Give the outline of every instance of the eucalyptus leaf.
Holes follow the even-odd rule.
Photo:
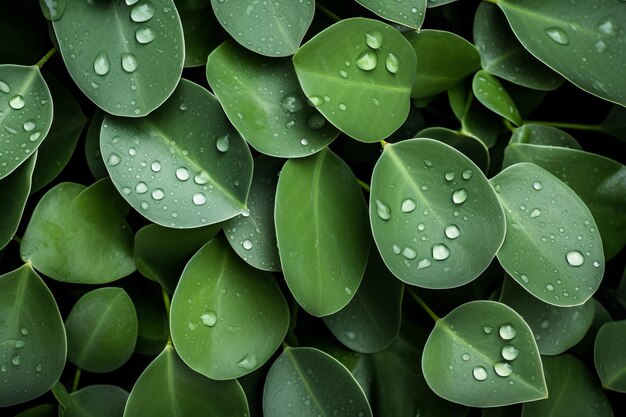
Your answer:
[[[232,250],[223,238],[216,238],[205,245],[194,255],[185,268],[172,300],[170,319],[171,336],[178,354],[191,369],[212,379],[221,380],[236,378],[249,373],[263,365],[277,349],[287,333],[289,322],[289,312],[287,304],[275,280],[269,273],[257,270],[242,261]]]
[[[164,105],[147,117],[136,119],[106,116],[102,126],[100,142],[102,155],[113,182],[120,193],[132,207],[149,220],[163,226],[175,228],[192,228],[217,223],[241,213],[246,207],[246,201],[252,175],[252,157],[246,144],[228,122],[215,97],[204,88],[187,80],[182,80],[176,90]]]
[[[396,29],[379,21],[362,18],[352,18],[343,20],[322,31],[300,48],[294,56],[293,61],[297,76],[306,96],[322,115],[343,132],[360,141],[373,142],[386,138],[402,125],[408,115],[410,91],[415,76],[416,56],[409,43]],[[339,36],[342,40],[340,44],[334,42]],[[358,117],[363,114],[368,114],[368,118]]]
[[[466,88],[465,83],[461,83],[448,90],[449,101],[455,115],[461,123],[461,133],[476,137],[481,141],[489,148],[493,147],[496,143],[502,125],[497,115],[486,108],[475,98],[471,89]]]
[[[129,394],[121,388],[113,385],[91,385],[77,391],[70,393],[68,397],[69,402],[65,407],[61,415],[63,417],[122,417],[124,413],[124,409]]]
[[[545,302],[556,306],[567,307],[581,305],[591,297],[600,285],[605,265],[601,238],[592,214],[584,203],[567,185],[539,166],[529,163],[518,163],[507,168],[491,179],[506,214],[507,227],[505,241],[497,255],[501,265],[515,280],[534,296]]]
[[[506,305],[491,301],[475,301],[459,306],[443,318],[438,320],[425,345],[422,360],[422,368],[425,379],[433,391],[447,400],[470,406],[491,407],[531,401],[546,398],[548,393],[538,350],[531,330],[522,317]]]
[[[211,5],[208,1],[202,0],[174,0],[177,9],[183,26],[185,46],[185,56],[184,67],[191,67],[201,66],[206,64],[206,58],[212,50],[216,48],[222,41],[224,36],[222,35],[219,24],[214,16]]]
[[[179,81],[185,57],[182,24],[173,0],[143,0],[139,2],[69,1],[61,18],[53,22],[54,31],[65,64],[74,81],[84,94],[99,107],[110,114],[129,117],[145,116],[160,106],[172,94]]]
[[[472,84],[473,93],[478,100],[486,107],[495,113],[507,119],[518,126],[522,123],[522,118],[515,104],[511,98],[496,77],[483,70],[478,70],[474,76]]]
[[[280,259],[287,284],[298,303],[310,314],[321,317],[339,311],[350,301],[359,286],[365,270],[371,240],[367,219],[367,207],[362,193],[352,172],[346,163],[328,148],[306,158],[287,160],[278,181],[274,214]]]
[[[536,124],[525,124],[515,129],[511,137],[510,144],[524,144],[544,146],[551,146],[582,150],[580,144],[568,133],[554,127]],[[513,158],[511,154],[505,157],[505,166],[511,164]],[[515,149],[516,147],[510,148]]]
[[[605,323],[598,332],[596,337],[594,349],[594,357],[595,367],[603,386],[609,389],[623,393],[626,392],[626,355],[623,348],[626,342],[626,320]]]
[[[37,153],[34,153],[26,162],[22,164],[14,171],[6,177],[0,179],[0,195],[3,196],[0,206],[0,237],[0,249],[4,248],[11,241],[17,230],[31,189],[31,180],[37,157]]]
[[[451,288],[460,286],[473,280],[484,271],[491,262],[502,243],[505,233],[504,214],[496,196],[488,181],[477,166],[457,150],[438,141],[427,139],[413,139],[386,146],[373,171],[370,198],[370,220],[375,241],[384,261],[391,272],[404,282],[426,288]],[[487,234],[492,238],[485,240],[480,237]]]
[[[35,268],[50,277],[59,281],[76,283],[99,284],[113,281],[131,274],[136,269],[132,251],[132,232],[124,218],[128,207],[117,194],[109,180],[103,179],[89,187],[66,181],[49,190],[39,201],[26,228],[20,248],[21,257],[26,262],[31,262]]]
[[[38,67],[34,66],[0,65],[0,123],[2,127],[0,131],[0,179],[4,178],[12,172],[35,152],[47,135],[52,123],[53,113],[53,106],[50,91]]]
[[[485,144],[479,139],[473,136],[468,136],[462,132],[440,127],[431,127],[422,130],[415,135],[415,137],[422,138],[428,138],[437,140],[450,146],[462,153],[478,166],[485,175],[489,169],[490,161],[489,151]]]
[[[428,0],[397,0],[392,2],[384,0],[355,0],[360,4],[383,18],[414,29],[420,29],[424,20]]]
[[[32,400],[47,392],[58,380],[65,364],[67,348],[65,331],[58,307],[52,294],[46,285],[28,262],[18,269],[0,276],[0,333],[3,341],[0,345],[0,408]]]

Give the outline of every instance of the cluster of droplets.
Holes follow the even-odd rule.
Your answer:
[[[296,121],[293,117],[298,113],[303,111],[307,111],[307,107],[316,107],[320,105],[313,101],[318,97],[306,101],[299,93],[291,92],[283,96],[280,103],[281,108],[283,109],[290,118],[285,124],[285,128],[290,129],[296,126]],[[309,129],[316,130],[322,129],[326,125],[326,120],[318,111],[313,111],[308,117],[306,124]],[[302,146],[307,146],[311,142],[306,138],[300,138],[299,141]],[[277,132],[273,136],[278,137]],[[308,109],[310,112],[312,109]]]
[[[11,366],[17,368],[22,365],[22,361],[21,350],[28,345],[27,344],[26,340],[29,334],[29,330],[25,327],[21,327],[20,330],[19,339],[8,339],[3,341],[2,344],[5,348],[12,348],[13,351],[8,362],[0,364],[0,372],[3,373],[7,372]],[[35,372],[37,373],[41,372],[43,368],[42,364],[36,364],[34,368]]]
[[[606,36],[613,37],[619,33],[619,27],[612,16],[606,16],[597,22],[596,29],[599,35],[599,36],[606,37]],[[548,38],[559,45],[566,46],[570,44],[570,38],[566,30],[560,27],[552,26],[545,29],[545,32]],[[607,47],[605,42],[601,39],[595,43],[595,48],[599,53],[603,53]],[[571,26],[573,31],[582,30],[574,22]]]
[[[504,378],[510,376],[513,372],[512,362],[518,358],[520,351],[512,344],[512,340],[517,336],[517,331],[513,325],[509,323],[500,326],[498,330],[498,334],[501,340],[505,343],[502,347],[500,352],[502,360],[498,361],[493,364],[493,371],[499,376]],[[483,366],[475,366],[472,370],[472,375],[475,380],[480,381],[484,381],[488,378],[489,374],[488,370]],[[493,334],[493,328],[489,326],[483,326],[483,332],[487,335]],[[464,353],[461,357],[463,361],[469,361],[471,358],[470,354]]]

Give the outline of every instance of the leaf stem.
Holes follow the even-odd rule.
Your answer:
[[[82,371],[80,367],[77,367],[75,373],[71,391],[73,392],[77,390],[79,384],[81,373]]]
[[[544,121],[540,121],[526,120],[523,124],[533,124],[558,128],[577,130],[590,131],[602,131],[602,125],[600,124],[593,125],[589,124],[583,124],[562,122]]]
[[[418,296],[412,288],[407,288],[408,291],[414,299],[420,306],[435,322],[439,320],[440,319],[426,303]]]
[[[166,314],[168,325],[168,336],[167,345],[173,346],[172,345],[171,333],[169,330],[170,312],[170,308],[171,304],[169,294],[164,290],[166,289],[162,288],[162,295],[164,303]]]
[[[283,349],[284,350],[288,348],[290,348],[290,347],[284,340],[281,345]]]
[[[320,11],[332,20],[336,22],[338,22],[342,20],[341,18],[334,13],[318,2],[316,2],[315,7]]]
[[[503,122],[506,128],[512,133],[516,130],[516,128],[510,121],[506,119],[502,119]]]
[[[21,244],[22,240],[22,238],[20,236],[16,235],[14,235],[12,239],[19,244]]]
[[[369,193],[370,191],[370,186],[368,184],[361,180],[357,178],[357,181],[360,187],[365,191]]]
[[[54,47],[36,63],[36,65],[38,68],[42,68],[43,65],[55,54],[57,50],[56,47]]]
[[[384,149],[384,147],[388,145],[388,142],[384,141],[386,140],[381,140],[379,141],[380,143],[382,148]]]

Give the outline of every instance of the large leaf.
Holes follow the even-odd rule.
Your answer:
[[[506,238],[497,256],[504,269],[529,292],[546,303],[564,307],[580,305],[589,299],[600,285],[605,265],[601,239],[594,219],[588,208],[570,188],[547,171],[534,164],[520,163],[507,168],[491,179],[501,203],[505,210],[507,222]]]
[[[602,98],[626,106],[626,82],[621,72],[626,68],[626,52],[623,32],[620,26],[626,18],[626,10],[620,1],[598,0],[593,2],[593,7],[586,6],[578,7],[559,0],[498,0],[497,4],[504,12],[514,33],[524,46],[536,57],[583,90]]]
[[[8,176],[0,179],[0,194],[2,196],[2,203],[0,207],[0,237],[0,250],[10,242],[17,230],[31,189],[31,180],[37,156],[36,152],[27,162],[22,164]]]
[[[59,415],[58,404],[42,404],[37,406],[36,406],[26,410],[16,415],[15,417],[58,417]]]
[[[626,320],[605,323],[597,333],[594,349],[594,360],[596,370],[604,387],[623,393],[626,392],[626,353],[624,349],[626,342]]]
[[[48,133],[52,122],[53,112],[52,98],[48,87],[37,66],[0,65],[0,124],[2,128],[0,132],[0,180],[12,172],[35,152]]]
[[[252,158],[246,144],[228,122],[216,98],[205,89],[187,80],[182,80],[176,90],[166,103],[148,117],[137,119],[105,116],[101,132],[101,151],[111,178],[117,189],[133,208],[154,223],[173,228],[191,228],[220,222],[241,213],[245,208],[252,175]]]
[[[488,148],[481,140],[473,136],[468,136],[467,132],[459,131],[455,131],[450,129],[439,127],[429,127],[418,132],[414,137],[421,138],[425,138],[434,139],[444,143],[454,148],[465,155],[481,169],[483,173],[487,174],[490,164],[490,157]]]
[[[548,393],[538,350],[531,330],[520,315],[506,305],[490,301],[474,301],[460,306],[443,318],[438,320],[425,345],[422,360],[422,367],[425,379],[434,392],[448,400],[470,406],[491,407],[536,400],[546,398]]]
[[[275,280],[271,274],[253,268],[241,260],[232,250],[223,238],[217,238],[206,244],[194,255],[185,268],[172,300],[170,327],[173,342],[179,355],[191,369],[212,379],[222,380],[236,378],[249,373],[263,365],[277,349],[287,333],[290,318],[287,304]]]
[[[402,125],[408,115],[410,91],[415,76],[416,56],[410,45],[396,29],[379,21],[362,18],[354,18],[341,21],[321,32],[300,48],[293,58],[297,76],[307,97],[329,121],[351,137],[364,142],[373,142],[386,138]]]
[[[52,23],[64,62],[74,81],[84,94],[107,113],[129,117],[139,117],[147,115],[161,105],[174,90],[180,78],[185,54],[181,21],[173,0],[121,1],[69,1],[61,18]]]
[[[276,193],[275,216],[277,239],[282,267],[288,286],[298,303],[309,313],[316,316],[324,316],[337,312],[348,303],[359,286],[366,266],[370,243],[365,200],[352,172],[346,163],[330,150],[325,149],[307,158],[288,160],[281,173]]]
[[[91,385],[74,392],[68,394],[68,402],[65,406],[61,416],[64,417],[122,417],[129,393],[119,387],[111,385]]]
[[[245,395],[237,380],[221,381],[215,381],[207,378],[189,369],[176,353],[172,346],[168,344],[160,355],[151,362],[136,381],[130,394],[124,413],[124,417],[186,417],[197,416],[226,417],[247,417],[249,413]]]
[[[309,417],[340,415],[344,417],[372,417],[372,412],[363,391],[347,369],[335,359],[319,350],[311,348],[286,348],[273,364],[268,373],[263,394],[263,405],[264,417]]]
[[[504,214],[495,193],[478,167],[465,156],[451,147],[435,140],[425,139],[413,139],[385,146],[383,154],[374,168],[370,197],[370,219],[376,244],[388,268],[400,279],[410,284],[428,288],[450,288],[459,286],[471,281],[483,272],[491,262],[502,243],[505,233]],[[489,235],[491,239],[481,239],[485,235]]]
[[[289,56],[296,52],[313,18],[315,7],[314,0],[300,1],[284,0],[264,1],[210,0],[213,10],[220,23],[229,34],[238,42],[245,47],[257,53],[268,56]]]
[[[384,19],[392,21],[411,28],[418,29],[422,26],[426,12],[427,0],[397,0],[392,2],[385,0],[357,0],[357,2],[375,13]]]
[[[132,251],[133,233],[124,218],[128,209],[123,200],[118,196],[109,180],[105,178],[89,187],[69,182],[61,183],[50,190],[41,198],[30,219],[20,247],[20,253],[23,260],[31,262],[35,268],[51,278],[66,282],[94,284],[110,282],[128,275],[136,269]]]
[[[517,125],[522,124],[522,118],[514,102],[497,78],[483,70],[478,70],[473,78],[472,87],[475,97],[487,108],[497,114],[507,119]]]
[[[58,307],[49,289],[28,263],[16,270],[0,276],[0,332],[3,341],[0,345],[0,408],[28,401],[38,397],[50,389],[58,380],[65,364],[67,348],[65,331]]]

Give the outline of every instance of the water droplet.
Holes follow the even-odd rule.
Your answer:
[[[545,32],[549,38],[555,42],[560,45],[564,45],[564,46],[569,44],[569,40],[568,36],[564,30],[560,28],[556,27],[552,27],[545,29]]]
[[[548,329],[550,326],[550,322],[547,320],[543,320],[540,324],[540,328],[543,329]]]
[[[401,211],[405,213],[409,213],[415,210],[416,206],[416,202],[414,200],[407,198],[401,204]]]
[[[608,35],[615,35],[617,32],[617,26],[613,20],[611,16],[607,16],[599,22],[598,26],[598,30],[603,34]]]
[[[257,363],[257,361],[254,355],[246,354],[237,364],[237,365],[244,368],[245,369],[249,370],[254,369]]]
[[[27,328],[26,327],[22,327],[20,330],[20,333],[25,336],[29,334],[29,332]]]
[[[319,96],[314,95],[310,97],[309,96],[308,101],[315,107],[317,107],[323,104],[324,103],[324,99],[323,98]]]
[[[507,344],[503,346],[501,351],[502,357],[506,360],[511,361],[516,359],[519,355],[519,351],[515,346]]]
[[[131,53],[122,53],[121,56],[121,60],[122,68],[128,73],[133,73],[137,68],[137,60],[135,56]]]
[[[196,325],[194,323],[190,322],[189,321],[187,326],[189,330],[194,331],[196,329]]]
[[[15,366],[19,366],[21,363],[21,359],[20,355],[14,355],[11,359],[11,363]]]
[[[217,139],[216,143],[216,147],[218,151],[224,153],[228,151],[229,149],[229,139],[228,134],[225,135]]]
[[[396,74],[400,69],[400,60],[398,56],[392,53],[388,53],[388,54],[385,61],[385,66],[388,71],[392,74]]]
[[[10,93],[11,90],[9,85],[5,82],[0,80],[0,92],[7,94]]]
[[[136,5],[132,8],[130,16],[133,21],[137,23],[140,23],[148,21],[153,18],[154,14],[155,14],[156,10],[150,2],[146,1]]]
[[[144,210],[148,210],[149,208],[149,206],[147,202],[146,201],[142,201],[140,204],[140,207]]]
[[[123,187],[122,188],[122,192],[124,195],[128,195],[131,194],[132,191],[130,187],[125,186]]]
[[[600,266],[600,262],[596,260],[596,261],[593,262],[593,266],[597,268],[598,267]]]
[[[517,332],[515,328],[510,324],[503,324],[499,329],[499,333],[500,337],[504,340],[511,340],[516,337]]]
[[[5,372],[9,369],[8,368],[6,364],[2,364],[1,366],[0,364],[0,370],[1,372]]]
[[[40,6],[45,18],[50,21],[58,21],[62,16],[66,8],[66,0],[39,0]]]
[[[153,41],[156,37],[156,33],[148,26],[144,26],[139,28],[135,31],[135,39],[141,44],[148,44]]]
[[[402,255],[406,258],[410,260],[415,259],[417,255],[417,253],[414,249],[409,247],[405,247],[402,251]]]
[[[467,199],[468,198],[468,194],[466,190],[464,189],[460,189],[453,192],[452,199],[455,204],[460,204],[464,203]]]
[[[136,156],[137,154],[137,150],[135,148],[131,147],[128,152],[130,156]]]
[[[26,342],[25,342],[21,340],[16,340],[15,343],[15,348],[20,349],[26,346]]]
[[[208,327],[212,327],[216,324],[217,320],[217,316],[215,312],[213,311],[206,311],[200,318],[202,322],[202,324]]]
[[[383,220],[389,220],[391,217],[391,211],[388,205],[377,199],[375,200],[377,211],[377,215]]]
[[[345,111],[347,110],[347,106],[343,103],[340,103],[338,107],[339,107],[340,110]]]
[[[153,172],[159,172],[161,170],[161,166],[160,162],[156,161],[155,161],[151,164],[151,168]]]
[[[135,190],[138,194],[143,194],[147,192],[148,191],[148,187],[146,183],[144,182],[140,182],[136,185]]]
[[[539,191],[537,190],[541,190],[543,187],[542,183],[538,181],[535,181],[532,185],[533,189]]]
[[[356,333],[355,333],[351,331],[346,331],[345,333],[346,337],[350,340],[355,340],[356,338]]]
[[[445,235],[450,239],[455,239],[459,237],[460,235],[460,229],[455,225],[454,224],[447,226],[445,229]]]
[[[429,259],[425,258],[418,262],[417,268],[418,270],[426,268],[430,266],[431,266],[431,262]]]
[[[600,40],[596,42],[595,45],[596,50],[600,53],[604,52],[606,49],[606,43],[601,40]]]
[[[378,60],[376,53],[370,50],[364,50],[359,56],[356,61],[356,66],[362,70],[370,71],[376,68]]]
[[[344,287],[344,291],[347,295],[351,296],[349,295],[352,295],[352,290],[348,287]]]
[[[314,130],[318,130],[322,128],[325,124],[325,119],[322,115],[318,113],[314,113],[308,118],[307,123],[308,127]]]
[[[162,200],[165,196],[165,194],[163,190],[159,188],[158,188],[154,190],[153,190],[151,194],[153,199],[157,200],[158,201]]]
[[[446,259],[448,258],[450,254],[450,250],[448,248],[445,244],[436,244],[432,246],[432,255],[433,259],[441,261]]]
[[[524,283],[528,283],[529,281],[529,279],[527,275],[523,274],[522,274],[520,278],[521,278]]]
[[[35,367],[35,371],[39,373],[40,372],[41,372],[43,368],[42,365],[43,364],[37,364]]]
[[[93,68],[96,74],[103,76],[109,72],[110,68],[110,63],[106,51],[102,50],[96,55],[96,57],[93,64]]]
[[[444,175],[445,179],[450,182],[451,181],[453,181],[455,177],[455,173],[453,172],[446,172]]]
[[[137,3],[140,0],[125,0],[126,4],[129,6],[131,6]]]
[[[370,48],[374,49],[378,49],[382,46],[383,40],[383,35],[380,31],[376,30],[372,30],[365,33],[366,43]]]
[[[36,126],[36,124],[32,121],[28,121],[23,124],[23,129],[27,132],[29,132],[33,130]]]
[[[397,255],[399,255],[401,253],[401,249],[400,248],[397,244],[393,244],[392,247],[392,252]]]
[[[111,153],[109,156],[107,163],[109,166],[113,167],[118,165],[121,161],[121,160],[120,156],[114,153]]]
[[[34,132],[29,136],[29,140],[32,142],[34,142],[38,140],[41,136],[41,132]]]
[[[469,169],[467,169],[462,172],[462,177],[464,180],[468,180],[472,178],[473,174],[473,172]]]
[[[546,283],[546,287],[545,285],[547,291],[553,292],[554,290],[554,286],[552,284],[548,283],[547,285]]]
[[[487,371],[484,367],[480,366],[474,367],[472,372],[474,378],[479,381],[483,381],[487,379],[488,375]]]
[[[300,140],[300,144],[303,146],[307,146],[309,144],[309,140],[305,138],[303,138]]]
[[[489,326],[484,326],[483,329],[484,333],[487,334],[491,334],[493,330],[493,328]]]
[[[199,185],[203,185],[208,183],[209,181],[209,179],[208,174],[207,174],[204,172],[200,172],[194,176],[194,182]]]
[[[195,193],[192,198],[193,203],[198,206],[200,206],[206,203],[207,199],[205,195],[202,193]]]
[[[25,107],[25,101],[23,97],[19,94],[14,96],[9,100],[9,104],[11,108],[15,110],[19,110]]]
[[[285,123],[285,127],[290,129],[291,128],[295,126],[296,124],[297,123],[293,120],[289,120],[289,121]]]
[[[462,354],[462,360],[464,361],[468,361],[470,359],[470,355],[466,353]]]
[[[190,178],[190,174],[187,168],[183,167],[179,167],[175,172],[175,175],[177,179],[181,181],[185,181],[189,179]]]
[[[542,213],[542,211],[540,209],[536,208],[532,210],[530,214],[530,218],[535,218],[541,215]]]
[[[425,224],[423,223],[419,223],[417,227],[418,230],[421,231],[425,230]]]
[[[513,370],[512,366],[510,364],[503,362],[499,362],[495,364],[494,365],[494,370],[496,374],[502,377],[507,377],[512,374]]]
[[[584,257],[582,253],[576,250],[571,250],[573,251],[569,251],[566,255],[566,260],[569,265],[577,267],[583,265],[584,261]]]
[[[304,103],[298,94],[294,93],[287,93],[282,99],[280,104],[283,109],[291,113],[300,112],[304,107]]]

